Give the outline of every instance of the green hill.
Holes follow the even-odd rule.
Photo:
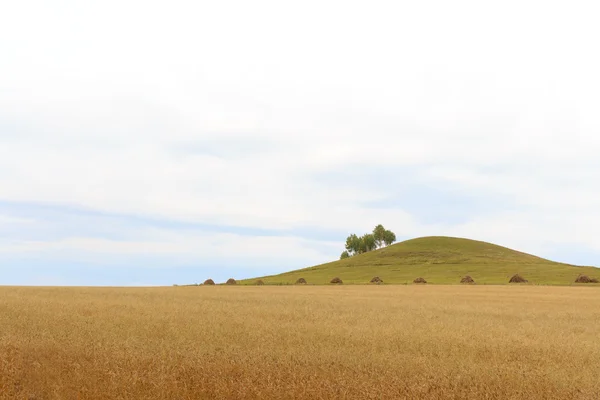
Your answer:
[[[512,275],[519,273],[532,284],[572,284],[579,274],[583,274],[600,279],[600,268],[584,267],[555,262],[489,243],[466,239],[447,237],[424,237],[398,243],[382,249],[359,255],[346,259],[280,274],[241,281],[242,284],[251,284],[260,278],[267,284],[292,284],[299,278],[305,278],[309,284],[328,284],[333,277],[340,277],[345,284],[367,284],[374,276],[378,276],[386,283],[406,284],[421,276],[432,284],[458,284],[464,275],[469,275],[479,284],[506,284]]]

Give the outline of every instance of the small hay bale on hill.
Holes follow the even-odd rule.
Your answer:
[[[576,278],[575,283],[591,283],[591,279],[588,276],[581,274]]]
[[[343,281],[338,277],[333,278],[330,282],[332,284],[343,284]]]
[[[516,274],[510,278],[509,283],[526,283],[529,281],[527,280],[518,274]]]
[[[580,274],[575,281],[575,283],[596,283],[600,282],[595,278],[591,278],[585,275],[581,274]]]
[[[462,284],[475,284],[475,282],[471,276],[469,275],[467,275],[463,277],[460,282]]]
[[[236,285],[237,283],[235,279],[231,278],[227,280],[226,284],[229,285]]]
[[[370,283],[378,284],[382,284],[383,282],[383,281],[380,277],[376,276],[371,279]]]
[[[212,279],[208,279],[204,281],[204,285],[215,285],[215,283]]]
[[[424,278],[420,277],[418,278],[416,278],[413,282],[413,283],[418,284],[426,284],[427,282]]]
[[[264,281],[260,279],[256,281],[255,284],[258,285],[265,285]]]
[[[307,282],[304,278],[300,278],[294,283],[297,284],[307,284]]]

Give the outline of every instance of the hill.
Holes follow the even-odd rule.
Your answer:
[[[381,277],[385,283],[394,283],[398,284],[411,283],[416,277],[424,277],[429,283],[440,284],[458,284],[463,276],[471,275],[477,284],[506,284],[511,276],[518,273],[534,284],[571,284],[579,274],[586,274],[600,279],[600,269],[592,267],[584,267],[555,262],[494,244],[467,239],[447,237],[423,237],[402,242],[377,250],[346,259],[280,274],[241,281],[242,284],[251,284],[257,279],[261,279],[267,284],[292,284],[299,278],[305,278],[309,284],[326,284],[334,277],[340,277],[345,284],[366,284],[375,276]]]

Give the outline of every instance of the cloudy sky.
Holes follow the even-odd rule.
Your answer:
[[[348,233],[363,233],[379,223],[396,232],[399,240],[428,235],[451,235],[490,241],[553,259],[586,265],[600,265],[600,54],[596,48],[600,31],[594,2],[512,1],[495,2],[465,1],[165,1],[104,0],[100,2],[23,0],[0,4],[0,284],[133,285],[186,283],[255,276],[308,266],[338,258]]]

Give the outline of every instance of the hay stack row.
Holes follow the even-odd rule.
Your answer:
[[[215,284],[214,280],[210,279],[208,279],[204,281],[204,285],[215,285]],[[232,278],[231,278],[225,283],[228,285],[233,285],[237,284],[236,280]]]
[[[575,283],[599,283],[599,280],[595,278],[591,278],[581,274],[576,278]],[[509,283],[528,283],[528,281],[519,274],[516,274],[510,278]],[[475,284],[474,280],[471,276],[467,275],[460,280],[460,284]],[[378,284],[383,284],[383,280],[378,276],[373,277],[369,283]],[[412,282],[416,284],[426,284],[427,282],[424,278],[418,277]],[[332,284],[343,284],[343,281],[339,277],[335,277],[329,282]],[[236,285],[237,283],[235,279],[231,278],[227,280],[226,285]],[[307,281],[303,278],[299,278],[294,284],[307,284]],[[207,279],[204,283],[204,285],[215,285],[215,282],[211,279]],[[254,283],[257,285],[265,285],[264,281],[259,279]]]

